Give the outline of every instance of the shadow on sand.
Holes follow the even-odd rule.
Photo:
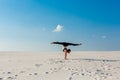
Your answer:
[[[80,60],[93,61],[97,61],[110,62],[120,62],[120,60],[107,59],[95,59],[83,58],[77,58],[75,59],[71,59],[72,60]],[[70,59],[69,59],[69,60],[70,60]]]

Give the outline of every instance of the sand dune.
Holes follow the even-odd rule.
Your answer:
[[[72,53],[68,55],[68,60],[64,60],[63,57],[64,56],[63,54],[59,52],[53,53],[42,53],[24,52],[1,52],[0,55],[0,80],[120,80],[120,73],[119,75],[120,69],[120,52],[118,51],[109,52],[72,52]]]

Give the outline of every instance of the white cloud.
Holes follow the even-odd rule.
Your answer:
[[[104,35],[102,36],[101,37],[101,38],[106,39],[108,37]]]
[[[58,24],[57,27],[52,31],[54,32],[58,32],[62,31],[63,28],[64,27]]]

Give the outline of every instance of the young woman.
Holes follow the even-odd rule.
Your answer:
[[[70,43],[66,42],[53,42],[50,44],[58,44],[63,46],[64,57],[65,61],[67,58],[67,54],[71,52],[71,50],[66,48],[71,45],[72,46],[76,46],[83,45],[81,43],[79,44]]]

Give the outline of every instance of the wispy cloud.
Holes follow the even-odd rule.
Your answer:
[[[44,27],[43,26],[42,31],[46,31],[46,28]]]
[[[52,31],[55,32],[61,32],[63,30],[63,26],[62,26],[58,24],[57,27]]]
[[[100,37],[103,39],[106,39],[108,37],[104,35]]]
[[[90,36],[93,38],[95,38],[97,36],[94,34]]]
[[[90,36],[93,38],[99,38],[106,39],[108,37],[105,35],[100,35],[102,36],[98,35],[93,34],[93,35]]]

